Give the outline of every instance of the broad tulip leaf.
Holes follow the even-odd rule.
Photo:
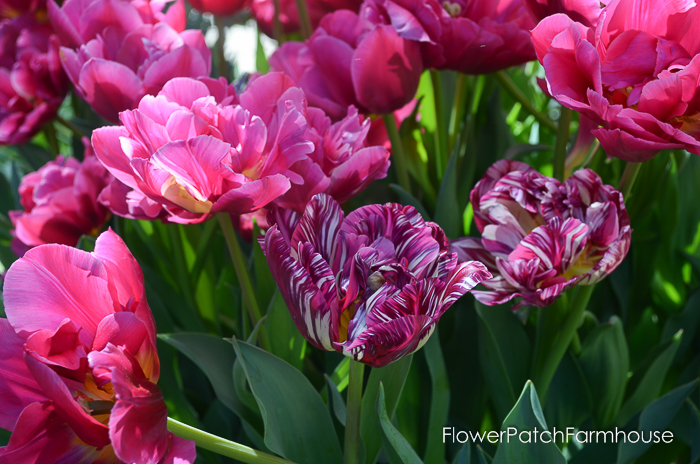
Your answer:
[[[493,460],[480,446],[477,446],[477,448],[478,464],[492,464]]]
[[[442,437],[442,427],[447,424],[450,404],[450,386],[437,328],[423,348],[431,379],[431,391],[430,414],[427,430],[427,440],[424,462],[440,462],[445,456],[445,444]]]
[[[271,352],[276,356],[284,360],[300,370],[302,369],[304,355],[306,351],[306,341],[301,333],[297,328],[291,316],[284,300],[278,290],[274,290],[272,299],[267,312],[267,317],[264,329],[268,331],[271,348]]]
[[[394,426],[389,418],[386,409],[383,385],[380,382],[379,393],[376,405],[375,410],[380,422],[383,442],[385,451],[389,459],[390,464],[422,464],[422,462],[416,453],[407,441]],[[442,461],[442,456],[439,461]]]
[[[686,407],[688,411],[690,424],[689,429],[690,429],[691,445],[691,455],[690,464],[694,464],[700,461],[700,413],[692,401],[686,399]]]
[[[621,409],[617,419],[617,425],[623,426],[638,412],[657,398],[662,387],[663,382],[675,356],[682,339],[682,331],[679,331],[665,348],[652,362],[642,376],[634,392],[624,404]]]
[[[319,394],[304,375],[285,361],[267,352],[247,343],[234,339],[234,347],[253,394],[258,402],[265,425],[265,444],[274,452],[295,463],[322,464],[342,462],[342,451],[329,413]]]
[[[476,302],[475,306],[479,319],[478,325],[479,335],[479,353],[483,373],[491,394],[499,419],[505,417],[516,402],[518,385],[524,384],[527,379],[532,348],[521,324],[515,315],[506,306],[488,307]]]
[[[452,462],[452,464],[471,464],[471,448],[470,443],[466,442],[462,447]]]
[[[333,412],[337,420],[344,426],[346,425],[346,405],[337,387],[333,382],[331,378],[326,375],[324,375],[330,395],[330,403],[332,404]]]
[[[606,428],[613,423],[622,405],[626,388],[629,368],[629,353],[622,323],[619,318],[613,317],[610,322],[597,328],[588,335],[582,347],[579,364],[588,382],[593,402],[593,414],[599,427]]]
[[[540,432],[548,429],[543,414],[534,385],[531,381],[527,381],[518,401],[504,421],[501,430],[506,431],[510,428],[515,428],[519,435],[499,444],[493,463],[498,464],[526,463],[549,464],[565,464],[566,460],[554,443],[531,442],[526,444],[519,439],[524,430],[532,432],[536,429]]]
[[[393,192],[399,197],[400,204],[405,205],[409,205],[415,207],[416,209],[426,221],[429,221],[431,216],[427,212],[425,208],[421,202],[416,198],[404,189],[399,185],[395,184],[391,184],[390,187]]]
[[[379,394],[380,384],[383,384],[385,395],[385,404],[388,417],[392,419],[402,392],[411,364],[413,355],[409,355],[382,368],[373,368],[363,394],[362,403],[362,411],[373,411]],[[374,414],[361,414],[361,437],[364,443],[366,452],[366,464],[373,464],[376,460],[382,447],[381,428],[378,416]]]
[[[664,342],[672,339],[679,330],[683,329],[683,338],[678,349],[676,356],[676,362],[687,352],[691,345],[700,324],[700,291],[696,291],[688,300],[682,312],[671,317],[667,321],[664,327],[661,338]]]
[[[651,436],[655,432],[663,432],[684,404],[689,395],[697,388],[698,381],[696,380],[673,390],[662,397],[653,402],[642,411],[639,420],[639,426],[635,428],[648,442],[646,443],[641,439],[635,443],[624,441],[619,444],[619,451],[617,464],[627,464],[632,462],[644,454],[652,445],[653,441]]]
[[[567,353],[562,360],[551,382],[547,396],[547,400],[544,409],[546,417],[550,420],[550,425],[559,429],[564,429],[568,427],[578,427],[590,416],[592,401],[588,383],[584,377],[578,362],[574,357]]]
[[[254,223],[252,239],[253,256],[255,275],[255,281],[258,299],[259,304],[261,308],[268,308],[272,299],[276,293],[277,288],[266,258],[256,238],[262,233],[256,221]]]
[[[456,146],[451,155],[443,178],[439,189],[434,220],[443,228],[448,238],[455,239],[461,235],[462,225],[462,209],[460,209],[457,193],[458,176],[457,175],[457,161],[459,157],[458,148]]]

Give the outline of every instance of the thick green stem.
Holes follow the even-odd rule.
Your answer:
[[[626,165],[624,170],[619,184],[618,189],[623,195],[624,200],[627,201],[629,198],[631,191],[640,169],[642,163],[633,162],[629,161]]]
[[[399,185],[408,192],[411,193],[410,182],[406,160],[398,128],[393,114],[382,115],[391,144],[391,161],[396,170]]]
[[[296,0],[296,2],[299,18],[301,36],[305,40],[311,37],[312,31],[312,27],[308,10],[308,6],[306,0]]]
[[[363,382],[364,376],[364,364],[351,359],[349,371],[349,378],[347,398],[346,421],[344,451],[344,464],[359,464],[361,411]]]
[[[564,175],[567,152],[566,150],[570,135],[570,124],[572,117],[572,110],[562,106],[557,129],[557,136],[555,148],[553,167],[553,177],[559,180],[564,180]]]
[[[540,395],[540,399],[544,402],[552,379],[558,367],[573,339],[575,334],[583,319],[583,316],[595,286],[593,285],[579,286],[577,294],[560,329],[538,378],[535,384]]]
[[[218,73],[220,77],[225,77],[228,81],[229,77],[228,66],[227,62],[225,58],[225,43],[226,39],[225,32],[225,26],[224,19],[219,16],[215,16],[215,24],[218,30],[219,34],[216,44],[217,62],[218,69]]]
[[[517,86],[507,74],[505,71],[500,71],[494,74],[494,75],[504,89],[508,91],[514,99],[520,103],[525,110],[534,116],[539,123],[553,131],[557,131],[557,126],[544,114],[537,110],[530,100],[527,97]]]
[[[568,310],[568,293],[563,293],[554,303],[547,307],[538,309],[535,344],[535,348],[531,370],[531,378],[538,378],[541,372],[558,332],[560,326]]]
[[[196,446],[247,464],[292,464],[291,461],[256,450],[238,443],[233,442],[198,429],[185,424],[168,417],[167,422],[168,430],[181,438],[194,441]]]
[[[444,176],[444,172],[448,161],[447,132],[447,127],[445,117],[442,83],[439,72],[435,70],[430,70],[430,73],[434,97],[436,126],[435,133],[436,163],[436,170],[437,174],[440,179]]]
[[[250,275],[247,267],[235,232],[230,217],[229,213],[218,213],[217,215],[225,238],[244,299],[249,311],[252,326],[256,325],[262,316]],[[259,335],[262,348],[270,350],[269,341],[265,330],[261,330]]]

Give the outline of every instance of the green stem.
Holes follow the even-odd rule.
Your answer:
[[[382,115],[391,144],[391,161],[396,170],[399,185],[408,192],[411,193],[410,183],[407,165],[400,136],[393,113],[388,114]]]
[[[79,138],[85,137],[89,137],[91,135],[72,122],[65,119],[59,115],[56,115],[55,120],[62,125],[70,130]]]
[[[51,153],[55,156],[59,154],[59,148],[58,141],[55,128],[51,122],[44,127],[44,134],[47,140]]]
[[[168,430],[181,438],[194,441],[196,446],[239,461],[248,464],[292,464],[291,461],[256,450],[238,443],[233,442],[190,426],[168,417],[167,422]]]
[[[546,397],[550,383],[558,367],[573,339],[576,332],[582,321],[585,310],[595,287],[594,285],[589,285],[585,286],[579,286],[577,294],[559,331],[556,339],[553,344],[543,368],[535,384],[539,393],[542,403]]]
[[[505,71],[500,71],[494,74],[494,75],[501,85],[503,87],[509,92],[514,99],[520,103],[524,109],[534,116],[539,123],[553,131],[557,131],[557,126],[544,114],[537,110],[530,100],[527,97],[517,86],[508,75]]]
[[[639,172],[642,163],[633,162],[629,161],[626,165],[621,178],[620,182],[618,186],[618,190],[623,194],[623,198],[626,202],[628,200],[633,186]]]
[[[299,18],[301,36],[304,41],[311,37],[312,31],[312,27],[309,15],[308,8],[306,0],[296,0],[296,2]]]
[[[349,370],[349,380],[347,398],[346,420],[344,454],[344,464],[359,464],[361,411],[363,382],[364,376],[364,364],[351,359]]]
[[[229,213],[218,213],[217,215],[224,235],[245,302],[249,310],[252,326],[256,325],[262,316],[253,285],[235,232],[230,217]],[[262,330],[259,335],[261,344],[263,348],[269,351],[270,347],[266,331]]]
[[[436,170],[438,178],[442,179],[448,160],[447,140],[446,133],[447,127],[445,121],[444,105],[442,83],[439,72],[435,70],[430,70],[430,73],[434,96],[436,125],[435,134],[436,160]]]
[[[459,73],[457,77],[456,90],[454,103],[451,116],[451,120],[449,134],[449,144],[448,151],[451,152],[456,143],[459,134],[460,126],[464,119],[466,113],[466,98],[469,82],[466,74]]]
[[[219,34],[216,44],[217,61],[218,69],[218,73],[220,77],[225,77],[228,81],[229,77],[228,66],[227,62],[225,58],[225,26],[224,19],[219,16],[215,16],[215,24],[218,30]]]
[[[557,128],[557,134],[554,157],[553,168],[553,177],[559,180],[564,180],[564,175],[567,151],[566,150],[570,135],[570,124],[572,117],[572,110],[562,106]]]
[[[553,343],[557,335],[560,326],[566,314],[568,307],[568,293],[564,293],[554,303],[547,307],[538,309],[535,344],[535,348],[531,370],[531,378],[538,378],[542,370]]]
[[[196,301],[190,279],[181,236],[181,225],[177,224],[168,224],[167,229],[171,244],[171,249],[175,263],[178,282],[182,290],[183,295],[188,304],[194,309],[196,309]]]

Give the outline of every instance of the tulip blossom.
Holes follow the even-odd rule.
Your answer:
[[[337,202],[327,195],[321,194],[314,197],[297,223],[278,221],[260,240],[271,270],[297,327],[308,341],[319,349],[341,352],[346,356],[375,367],[384,366],[419,349],[429,338],[442,314],[459,298],[484,279],[491,277],[482,263],[473,261],[458,264],[456,254],[449,252],[446,237],[438,225],[424,221],[414,208],[393,204],[365,206],[345,216]]]
[[[368,147],[366,141],[370,121],[361,119],[355,110],[350,109],[346,118],[333,125],[319,109],[307,108],[304,93],[287,77],[280,73],[271,73],[254,80],[240,96],[224,80],[179,78],[168,82],[157,96],[144,96],[137,109],[121,113],[122,126],[101,128],[93,133],[93,143],[98,157],[121,184],[113,184],[101,194],[100,200],[118,215],[142,219],[158,219],[182,223],[202,222],[218,211],[238,215],[256,211],[275,200],[278,205],[302,211],[305,204],[315,193],[328,192],[343,202],[359,192],[372,180],[386,175],[389,153],[384,147]]]
[[[159,372],[155,322],[146,300],[143,277],[139,266],[122,240],[111,230],[97,238],[95,251],[91,253],[61,245],[45,245],[32,249],[12,265],[5,275],[3,297],[7,319],[0,319],[0,426],[13,432],[8,445],[0,450],[0,464],[33,463],[131,463],[140,464],[193,463],[196,457],[195,445],[174,435],[167,430],[167,408],[157,383]]]
[[[249,0],[188,0],[192,7],[203,13],[210,13],[217,16],[229,16],[238,13],[248,6],[250,2]]]
[[[350,11],[340,10],[325,16],[309,40],[304,43],[287,41],[269,58],[272,67],[289,75],[305,92],[311,105],[323,109],[334,121],[344,116],[348,106],[353,105],[362,113],[387,114],[400,109],[410,102],[416,93],[423,68],[419,43],[411,40],[404,40],[391,26],[375,24]]]
[[[46,0],[0,0],[0,17],[5,18],[14,18],[24,13],[37,13],[46,8]]]
[[[322,18],[327,14],[337,10],[350,10],[357,13],[363,0],[307,0],[307,6],[312,27],[316,27]],[[269,36],[273,36],[275,12],[275,0],[252,0],[251,9],[251,13],[257,22],[260,29]],[[288,33],[297,32],[300,28],[299,17],[296,4],[296,0],[279,0],[279,5],[280,11],[278,16],[283,32]]]
[[[39,23],[30,12],[11,19],[5,19],[0,22],[0,41],[3,45],[0,51],[0,144],[22,144],[27,142],[41,130],[43,126],[54,118],[67,92],[68,82],[55,55],[58,45],[55,37],[51,37],[52,31],[48,25]]]
[[[54,243],[75,246],[82,235],[96,235],[108,219],[109,210],[97,202],[98,196],[112,178],[93,153],[88,141],[84,139],[86,145],[85,158],[82,163],[76,159],[59,156],[55,161],[51,161],[35,172],[27,174],[22,180],[19,187],[19,199],[25,211],[10,211],[9,215],[14,227],[13,234],[15,238],[13,248],[20,257],[29,248],[45,244]]]
[[[205,42],[203,34],[198,30],[185,30],[185,9],[183,0],[178,0],[163,14],[162,9],[166,1],[148,2],[141,0],[66,0],[59,9],[54,0],[48,2],[49,17],[56,32],[64,45],[60,50],[60,59],[78,94],[88,102],[96,112],[110,121],[117,122],[119,112],[135,108],[143,96],[157,94],[166,82],[175,77],[192,77],[209,76],[211,67],[211,53]]]
[[[577,171],[564,182],[542,175],[521,162],[501,160],[489,168],[483,179],[478,182],[471,194],[475,225],[482,234],[481,238],[465,237],[452,242],[451,250],[457,253],[460,261],[476,259],[484,262],[494,277],[481,283],[488,289],[473,292],[476,298],[484,304],[493,305],[504,303],[516,297],[523,297],[518,306],[547,306],[553,303],[563,291],[575,285],[591,285],[603,279],[621,263],[629,249],[632,231],[621,193],[608,185],[604,185],[596,173],[587,169]]]
[[[526,11],[523,0],[458,0],[454,1],[422,0],[366,0],[359,15],[375,23],[391,25],[402,38],[420,43],[425,68],[449,69],[468,74],[487,74],[530,61],[536,58],[529,36],[529,30],[536,25]]]
[[[700,110],[700,95],[698,82],[700,75],[700,42],[697,31],[700,26],[700,10],[693,1],[666,1],[613,0],[602,10],[596,29],[576,22],[561,13],[544,19],[531,33],[538,58],[543,65],[550,94],[563,105],[587,116],[598,126],[593,132],[608,155],[635,162],[647,161],[663,149],[681,149],[700,154],[700,126],[697,121]]]
[[[571,19],[587,26],[596,26],[601,12],[601,0],[524,0],[524,4],[535,22],[538,23],[545,18],[554,14],[563,13],[570,17]]]

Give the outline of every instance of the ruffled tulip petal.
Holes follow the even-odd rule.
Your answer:
[[[344,218],[344,214],[338,203],[330,197],[326,195],[317,195],[308,203],[304,212],[291,238],[291,244],[294,250],[299,242],[311,243],[316,251],[328,262],[332,262],[337,244],[337,236]]]
[[[240,187],[236,189],[230,190],[219,198],[212,208],[212,212],[216,212],[247,213],[255,211],[265,206],[289,190],[291,185],[288,178],[281,174],[277,174],[265,178],[245,183]]]
[[[92,107],[102,116],[113,122],[117,122],[119,112],[133,108],[138,100],[144,95],[143,86],[141,81],[132,70],[119,63],[102,59],[90,59],[81,70],[78,85],[82,90],[86,99],[90,102]]]

